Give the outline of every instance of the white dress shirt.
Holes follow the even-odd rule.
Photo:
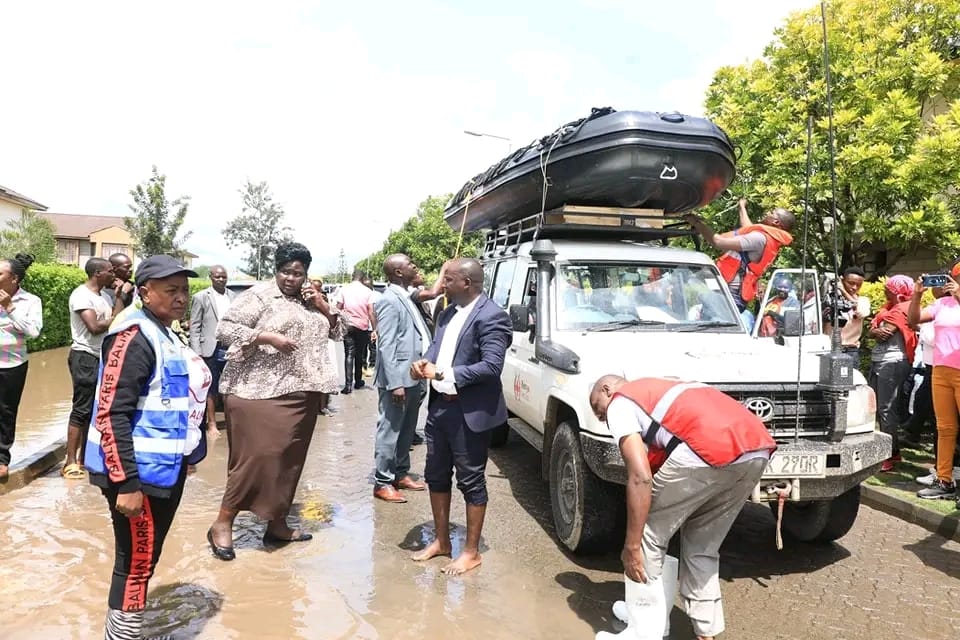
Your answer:
[[[453,367],[453,361],[455,356],[457,344],[467,319],[475,307],[479,297],[466,306],[458,306],[457,310],[446,327],[437,356],[436,368],[443,371],[444,377],[443,381],[433,380],[432,385],[435,391],[449,395],[457,395],[456,382]]]
[[[415,307],[411,298],[411,293],[399,285],[391,283],[389,287],[400,297],[408,311],[413,315],[415,326],[421,337],[421,355],[425,354],[431,341],[431,337],[419,311]]]
[[[42,327],[42,304],[40,298],[19,288],[12,296],[13,311],[9,314],[0,306],[0,368],[11,368],[19,366],[27,361],[26,339],[39,337]]]
[[[216,310],[217,318],[218,320],[224,317],[230,307],[231,301],[226,291],[222,294],[211,288],[211,293]]]

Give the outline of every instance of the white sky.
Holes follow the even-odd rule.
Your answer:
[[[465,128],[511,138],[515,148],[589,112],[591,106],[701,114],[704,93],[716,67],[758,57],[788,13],[817,4],[808,0],[693,0],[657,3],[634,0],[569,0],[540,5],[503,0],[460,2],[371,0],[367,2],[169,0],[165,3],[32,1],[0,4],[0,56],[5,90],[0,105],[0,183],[47,205],[52,212],[127,215],[128,190],[149,176],[152,163],[168,176],[168,198],[188,193],[193,199],[185,227],[194,233],[186,247],[201,256],[196,264],[222,262],[232,269],[241,254],[226,248],[218,232],[240,209],[238,190],[247,178],[268,182],[300,239],[314,252],[315,272],[334,270],[341,247],[350,264],[379,247],[391,227],[398,227],[427,195],[451,192],[506,153],[507,142],[464,135]]]

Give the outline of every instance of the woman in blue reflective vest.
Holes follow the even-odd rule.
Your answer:
[[[115,561],[109,593],[105,640],[140,640],[148,583],[153,574],[182,495],[188,466],[199,461],[205,453],[201,420],[212,376],[200,357],[189,349],[171,330],[171,325],[184,316],[189,298],[187,277],[197,275],[168,256],[153,256],[143,261],[136,270],[136,285],[143,306],[115,322],[104,340],[92,422],[83,458],[92,484],[100,487],[109,505],[115,540]]]

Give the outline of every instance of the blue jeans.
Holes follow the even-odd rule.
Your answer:
[[[375,444],[375,483],[377,487],[387,486],[408,475],[410,468],[410,449],[414,436],[424,390],[422,382],[416,386],[405,388],[405,401],[401,404],[394,403],[392,391],[382,388],[378,389],[379,395],[379,414]]]

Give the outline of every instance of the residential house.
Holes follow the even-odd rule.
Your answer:
[[[106,258],[119,252],[129,256],[135,265],[139,262],[134,249],[134,241],[125,226],[123,217],[111,216],[53,213],[42,213],[41,216],[51,221],[54,226],[58,261],[65,264],[71,264],[83,267],[87,260],[92,257]],[[192,267],[193,260],[199,256],[184,250],[182,259],[186,267]]]
[[[8,188],[0,185],[0,230],[7,228],[7,222],[19,219],[24,211],[32,210],[41,212],[47,210],[46,206]]]

